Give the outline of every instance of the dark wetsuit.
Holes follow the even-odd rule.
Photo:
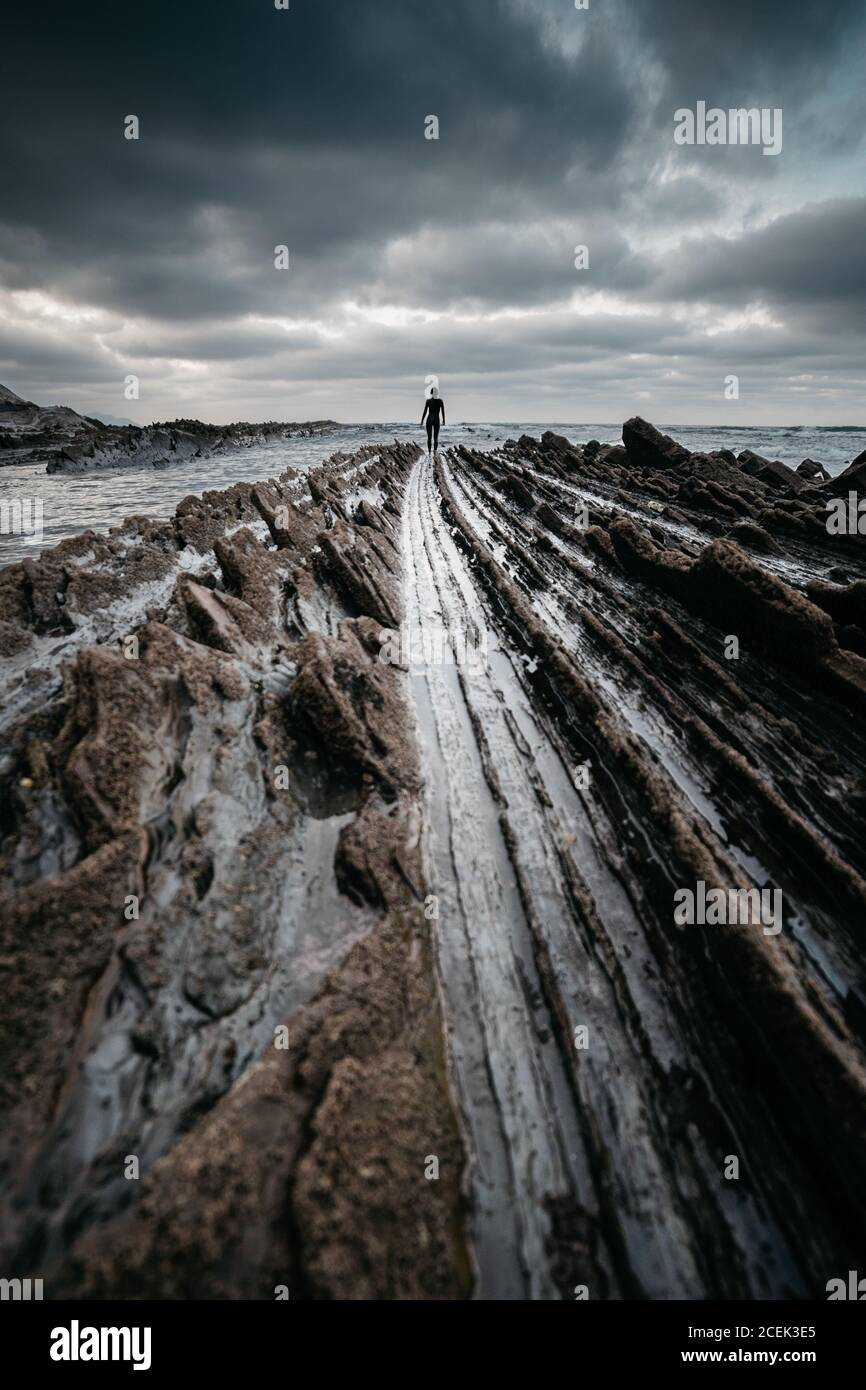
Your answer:
[[[438,447],[438,442],[440,425],[445,423],[444,401],[438,397],[431,397],[426,400],[421,422],[422,426],[426,423],[428,443],[428,450]]]

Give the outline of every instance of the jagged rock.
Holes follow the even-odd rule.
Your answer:
[[[719,454],[696,454],[690,455],[687,471],[689,477],[696,478],[708,485],[712,483],[723,489],[729,500],[753,513],[756,499],[766,496],[769,489],[766,483],[745,477],[735,461],[731,462],[729,457],[723,457]]]
[[[715,540],[701,552],[689,575],[688,599],[692,604],[760,645],[780,654],[787,663],[811,665],[833,654],[835,643],[831,622],[825,613],[781,580],[750,560],[739,547],[728,540]]]
[[[835,628],[836,637],[840,647],[852,652],[862,658],[866,658],[866,632],[862,627],[851,624],[837,624]]]
[[[782,553],[780,548],[769,534],[761,527],[751,522],[743,521],[734,526],[728,533],[728,539],[740,544],[767,554],[778,554]]]
[[[713,513],[714,515],[732,519],[738,516],[752,514],[752,508],[745,504],[737,494],[728,492],[710,480],[705,483],[694,477],[687,477],[678,487],[675,494],[679,502]]]
[[[283,554],[265,549],[250,528],[241,528],[228,537],[218,538],[214,544],[214,551],[227,591],[248,605],[269,624],[275,625],[281,614],[281,606],[285,589],[291,570],[291,561]]]
[[[692,562],[682,554],[662,551],[628,518],[620,518],[609,527],[609,534],[617,557],[625,570],[643,577],[673,593],[680,593]]]
[[[367,617],[341,622],[337,638],[311,632],[299,642],[296,654],[298,673],[292,686],[292,704],[297,715],[314,731],[328,756],[360,767],[377,781],[385,796],[394,797],[395,789],[412,778],[413,755],[395,701],[392,668],[381,658],[387,638],[380,624]]]
[[[0,1017],[0,1051],[5,1062],[0,1070],[0,1108],[4,1116],[4,1136],[0,1143],[0,1156],[6,1178],[26,1145],[43,1142],[63,1087],[67,1067],[58,1063],[74,1054],[84,1012],[94,982],[110,962],[114,935],[123,919],[124,894],[140,894],[147,841],[142,829],[128,828],[93,852],[84,856],[68,872],[51,875],[17,893],[5,887],[0,893],[0,952],[5,980],[18,982],[15,990],[7,991]],[[6,1245],[11,1232],[8,1226],[1,1234]]]
[[[756,519],[757,523],[769,531],[776,531],[791,536],[802,538],[806,536],[814,522],[814,529],[823,529],[821,522],[815,517],[807,515],[797,514],[786,510],[777,504],[759,511]]]
[[[664,435],[648,422],[640,417],[633,417],[623,425],[622,438],[629,462],[640,467],[656,469],[667,469],[686,461],[689,457],[689,451],[668,436]]]
[[[826,497],[836,497],[847,496],[849,492],[853,491],[861,497],[866,496],[866,450],[863,454],[859,455],[843,472],[829,482],[821,485],[821,494]]]
[[[84,446],[66,446],[47,462],[46,473],[76,474],[128,466],[161,468],[199,456],[202,452],[202,439],[185,431],[148,427],[139,431],[123,431],[119,437],[106,430]]]
[[[349,523],[341,521],[329,529],[320,533],[318,539],[320,554],[316,556],[317,572],[327,577],[349,604],[349,610],[371,615],[385,628],[397,627],[400,601],[396,579],[397,563],[394,543],[385,532],[371,532],[368,527],[360,530]]]
[[[214,649],[239,657],[253,654],[257,646],[268,642],[269,629],[258,614],[245,603],[231,595],[215,592],[211,588],[197,584],[185,575],[180,581],[179,588],[180,597],[187,613],[191,631],[197,640]]]
[[[543,452],[558,454],[564,453],[571,454],[575,452],[570,442],[565,436],[559,435],[551,431],[546,431],[542,434],[541,441],[541,448]]]
[[[788,489],[795,492],[802,491],[808,484],[793,470],[779,460],[768,460],[750,450],[744,450],[737,458],[743,472],[768,484],[771,488]]]
[[[529,510],[535,505],[536,498],[521,478],[514,474],[509,474],[504,478],[502,486],[504,491],[522,508]]]
[[[866,580],[861,579],[840,588],[817,581],[810,582],[807,586],[806,591],[811,601],[830,614],[837,623],[856,625],[866,633]]]
[[[803,477],[810,481],[830,481],[830,475],[822,464],[810,459],[802,461],[797,467],[796,472]]]

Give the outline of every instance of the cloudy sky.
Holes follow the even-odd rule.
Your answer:
[[[408,420],[416,416],[425,373],[438,372],[453,420],[620,421],[635,411],[666,423],[866,423],[866,3],[862,0],[592,0],[584,11],[563,0],[297,0],[281,11],[269,0],[149,0],[146,5],[40,0],[4,21],[0,126],[0,381],[28,398],[131,418]],[[674,143],[674,111],[697,104],[782,108],[784,149],[774,158],[757,146],[684,146]],[[140,378],[140,400],[123,399],[127,375]],[[740,400],[725,400],[725,377],[739,376]],[[126,116],[139,117],[140,139],[124,139]],[[277,245],[289,246],[289,270],[274,268]],[[424,139],[429,115],[439,118],[439,140]],[[589,247],[589,268],[574,268],[579,244]]]

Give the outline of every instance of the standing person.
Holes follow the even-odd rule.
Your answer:
[[[426,400],[421,423],[422,428],[426,421],[428,444],[428,455],[434,450],[438,449],[438,443],[440,424],[445,425],[445,414],[444,401],[440,398],[438,388],[433,386],[430,397]]]

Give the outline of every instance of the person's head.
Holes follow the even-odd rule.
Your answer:
[[[434,386],[431,390],[431,396],[434,398],[438,398],[439,394],[438,388]]]

